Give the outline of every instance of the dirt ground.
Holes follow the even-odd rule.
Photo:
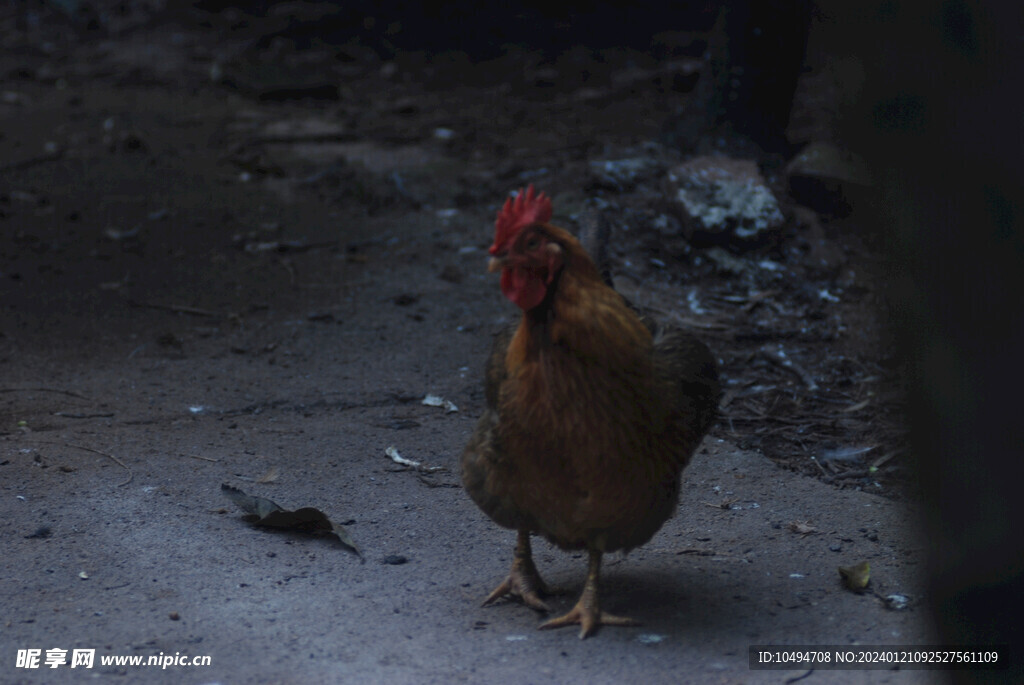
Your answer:
[[[765,173],[783,201],[789,221],[777,241],[726,260],[658,234],[660,177],[685,154],[660,142],[666,119],[685,108],[689,95],[661,60],[628,49],[576,50],[554,57],[524,50],[474,65],[463,55],[404,52],[386,60],[359,43],[294,50],[287,41],[260,43],[244,30],[218,34],[233,17],[213,14],[207,27],[167,14],[91,37],[75,23],[35,23],[8,9],[0,75],[0,521],[5,553],[0,561],[0,682],[380,683],[705,682],[936,682],[932,671],[750,670],[750,645],[895,645],[932,643],[922,587],[924,549],[905,454],[897,378],[878,315],[884,266],[856,212],[842,220],[793,207],[779,162]],[[726,387],[721,418],[685,475],[680,511],[648,545],[606,564],[604,587],[608,609],[641,619],[639,628],[606,628],[582,643],[574,630],[538,632],[539,616],[514,602],[481,609],[480,601],[508,570],[514,538],[479,512],[459,486],[458,457],[483,406],[482,366],[492,333],[517,315],[484,267],[494,213],[508,192],[530,181],[554,196],[557,220],[572,228],[583,210],[597,207],[612,223],[612,264],[618,289],[659,316],[693,327],[717,353]],[[253,528],[220,492],[223,482],[292,509],[314,506],[345,527],[363,553],[362,560],[333,539]],[[94,670],[17,668],[18,649],[96,649]],[[542,574],[575,592],[584,579],[585,559],[538,542],[535,551]],[[99,666],[100,655],[210,655],[209,667]],[[863,594],[844,589],[837,568],[868,561],[871,583]],[[646,159],[640,175],[609,178],[596,161]],[[388,446],[436,471],[402,468],[385,454]],[[784,368],[765,345],[786,350],[799,368]],[[448,399],[458,411],[422,404],[428,394]]]

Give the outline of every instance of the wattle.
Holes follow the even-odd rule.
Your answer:
[[[528,311],[538,306],[545,298],[547,291],[546,279],[536,272],[513,267],[507,268],[502,272],[500,286],[504,295],[523,310]]]

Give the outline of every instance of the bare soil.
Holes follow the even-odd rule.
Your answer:
[[[0,523],[5,552],[0,563],[0,682],[185,682],[196,683],[791,682],[809,670],[751,671],[749,645],[928,644],[931,638],[921,579],[924,552],[904,452],[898,379],[879,317],[886,264],[874,254],[870,229],[856,213],[840,221],[791,205],[779,159],[764,167],[791,220],[776,241],[727,259],[659,234],[661,174],[684,155],[660,142],[666,120],[687,108],[688,88],[675,86],[690,67],[626,49],[576,50],[554,57],[522,48],[478,64],[459,53],[402,52],[387,60],[357,43],[292,50],[285,44],[258,45],[253,35],[163,14],[91,39],[73,24],[28,25],[12,13],[0,59]],[[479,603],[507,572],[515,535],[491,524],[460,489],[457,458],[483,405],[482,366],[492,333],[517,315],[484,267],[494,213],[509,191],[531,181],[554,197],[557,220],[574,229],[582,211],[598,207],[614,226],[610,248],[617,287],[635,302],[699,333],[719,356],[726,388],[721,418],[685,475],[680,511],[647,546],[605,564],[604,594],[609,610],[639,618],[642,628],[606,628],[582,643],[574,630],[538,632],[539,615],[513,602],[483,609]],[[346,527],[365,559],[330,538],[256,529],[219,491],[224,482],[292,509],[312,505]],[[16,651],[91,648],[99,655],[209,654],[209,667],[96,667],[91,671],[16,668]],[[577,591],[586,560],[538,542],[535,556],[546,579]],[[814,671],[803,682],[935,682],[935,671]],[[872,581],[862,594],[844,588],[837,568],[869,561]],[[641,158],[650,164],[639,176],[608,178],[593,162]],[[388,446],[436,471],[402,468],[384,454]],[[450,400],[458,411],[421,404],[428,393]]]

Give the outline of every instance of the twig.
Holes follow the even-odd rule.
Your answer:
[[[159,303],[141,302],[129,300],[129,304],[133,306],[140,307],[157,309],[200,316],[215,318],[219,318],[223,316],[222,314],[208,310],[184,305],[166,304]]]
[[[335,133],[305,133],[274,135],[259,135],[252,138],[252,142],[258,144],[307,144],[348,142],[360,139],[355,132],[348,131]]]
[[[461,488],[462,486],[456,483],[444,482],[437,482],[431,481],[424,473],[418,473],[417,476],[418,480],[425,485],[432,488]]]
[[[859,411],[869,406],[871,402],[870,398],[862,401],[853,405],[847,407],[841,410],[844,413],[851,413]]]
[[[91,452],[109,458],[128,472],[128,478],[124,481],[118,484],[118,488],[124,486],[130,483],[133,479],[133,473],[130,467],[116,457],[109,453],[86,446],[69,443],[64,443],[42,440],[33,440],[40,444],[46,444],[62,446],[69,448]]]
[[[874,468],[879,468],[883,465],[902,452],[904,450],[897,449],[886,454],[874,461],[871,465]]]
[[[813,674],[814,670],[813,668],[808,670],[808,671],[801,675],[792,677],[784,681],[785,685],[790,685],[806,678]]]
[[[713,321],[705,322],[683,317],[676,312],[672,311],[667,313],[663,310],[652,307],[648,308],[666,315],[674,322],[688,328],[694,328],[706,330],[726,330],[730,327],[718,321]]]
[[[115,413],[78,413],[58,412],[54,412],[53,416],[58,416],[63,418],[76,419],[107,418],[113,417]]]
[[[69,396],[91,401],[91,398],[78,394],[74,392],[65,390],[45,387],[32,387],[30,388],[0,388],[0,393],[17,392],[47,392],[63,394]]]
[[[0,172],[23,170],[39,164],[58,160],[63,156],[64,152],[63,147],[58,149],[36,156],[21,160],[0,165]]]
[[[183,455],[191,458],[216,463],[220,460],[213,458],[211,458],[199,455],[194,455],[191,454],[187,455]]]
[[[831,483],[840,480],[855,478],[863,478],[871,476],[873,474],[867,469],[859,469],[853,470],[846,471],[825,477],[826,482]]]
[[[743,312],[748,313],[765,300],[778,294],[779,290],[766,290],[755,294],[749,297],[744,305],[740,308]]]
[[[818,390],[818,386],[816,382],[810,374],[791,360],[781,348],[774,348],[769,345],[765,345],[759,351],[770,361],[796,374],[805,384],[810,391]]]

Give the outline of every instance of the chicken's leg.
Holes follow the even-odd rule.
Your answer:
[[[525,530],[519,530],[512,567],[509,575],[483,602],[484,607],[507,595],[518,597],[529,607],[542,612],[549,612],[550,608],[539,596],[551,594],[551,591],[541,578],[533,561],[530,540],[530,533]]]
[[[566,614],[543,623],[539,628],[546,629],[562,627],[572,624],[581,624],[581,630],[579,634],[580,639],[584,639],[593,633],[599,625],[626,626],[636,626],[638,622],[630,618],[608,614],[600,609],[598,591],[600,567],[602,558],[602,552],[597,550],[589,550],[588,572],[582,593],[576,605]]]

